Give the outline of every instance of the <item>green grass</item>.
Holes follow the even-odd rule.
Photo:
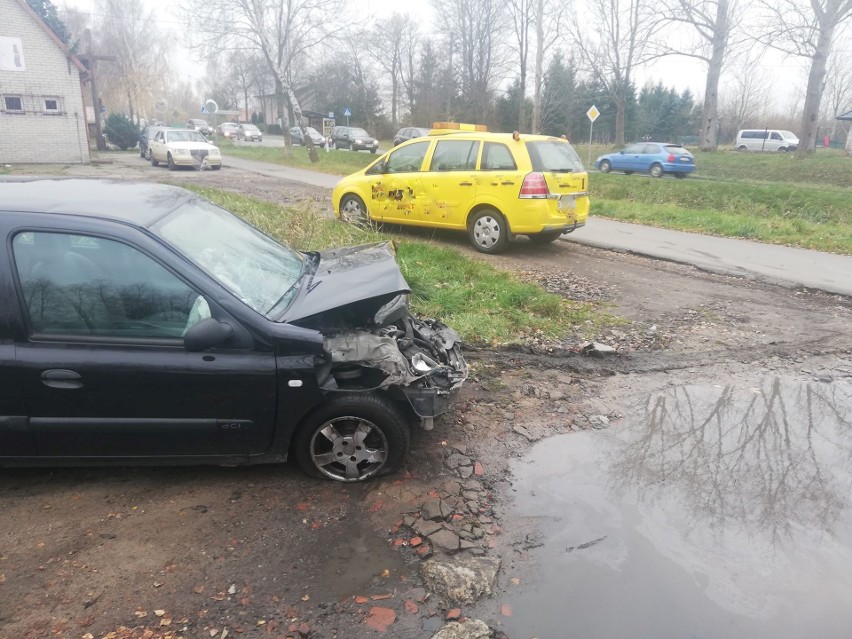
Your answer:
[[[363,168],[379,157],[379,154],[346,151],[317,149],[320,162],[312,163],[309,158],[307,147],[292,147],[288,156],[284,147],[261,147],[232,142],[228,140],[222,140],[219,145],[223,154],[246,159],[273,163],[300,168],[304,168],[336,175],[347,175]]]
[[[592,214],[620,220],[662,227],[735,237],[852,255],[852,189],[817,187],[783,183],[715,182],[689,179],[680,181],[667,178],[657,180],[636,176],[593,174],[590,179],[592,194]]]
[[[592,215],[655,226],[806,248],[843,254],[852,254],[852,161],[836,150],[822,150],[803,160],[784,153],[741,153],[730,151],[703,153],[695,150],[697,171],[685,180],[675,180],[668,177],[657,180],[638,175],[591,173]],[[600,148],[593,149],[594,157],[611,150]]]
[[[557,338],[575,334],[591,336],[603,327],[619,323],[619,319],[610,315],[598,304],[572,302],[545,291],[537,285],[522,282],[509,273],[497,269],[484,262],[468,258],[452,250],[428,243],[411,241],[403,237],[330,219],[311,206],[291,208],[213,189],[183,185],[237,214],[271,235],[300,250],[320,250],[334,246],[363,244],[378,241],[394,241],[397,246],[397,260],[412,290],[412,309],[418,315],[438,318],[454,328],[468,343],[499,344],[519,342],[532,335]]]

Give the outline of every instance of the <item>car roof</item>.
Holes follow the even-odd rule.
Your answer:
[[[178,187],[154,183],[84,178],[46,178],[0,177],[0,211],[15,212],[48,213],[99,218],[123,222],[142,227],[148,227],[184,203],[198,198],[195,194]]]
[[[452,139],[459,138],[507,143],[513,140],[513,133],[503,133],[476,131],[462,131],[441,129],[437,130],[432,129],[428,136],[430,138],[445,139]],[[534,142],[547,141],[569,142],[564,138],[553,136],[520,133],[520,141],[530,141]],[[423,140],[416,139],[418,142]]]

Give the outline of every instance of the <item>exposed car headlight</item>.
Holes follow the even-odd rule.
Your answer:
[[[209,155],[212,156],[220,156],[220,151],[218,148],[214,148],[209,150]]]

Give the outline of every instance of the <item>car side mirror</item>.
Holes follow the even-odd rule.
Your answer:
[[[184,336],[184,346],[187,351],[192,352],[201,352],[222,344],[233,334],[233,327],[226,323],[208,317],[197,322],[187,330]]]

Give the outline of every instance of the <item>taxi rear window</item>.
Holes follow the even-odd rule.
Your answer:
[[[532,141],[526,143],[532,165],[533,171],[542,172],[583,172],[584,168],[580,159],[570,144],[564,141]]]

